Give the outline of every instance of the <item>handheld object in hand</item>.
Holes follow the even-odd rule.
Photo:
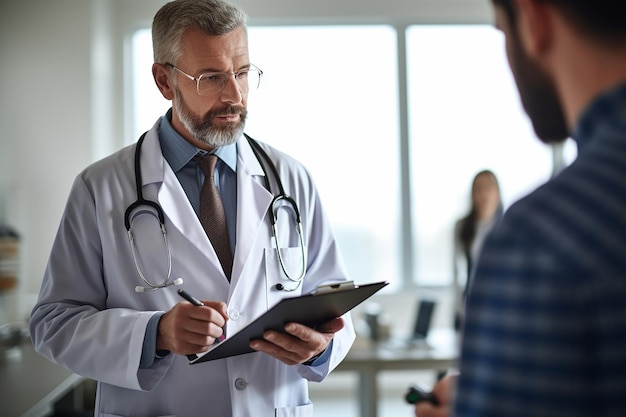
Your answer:
[[[431,393],[433,392],[428,392],[422,388],[416,385],[411,385],[408,389],[407,394],[406,392],[405,398],[406,402],[410,404],[415,404],[422,401],[427,401],[433,404],[437,405],[438,403],[437,398]]]

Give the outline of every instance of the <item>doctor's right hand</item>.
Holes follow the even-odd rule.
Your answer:
[[[186,355],[204,352],[210,348],[218,337],[223,334],[223,328],[228,318],[226,303],[219,301],[203,301],[203,306],[196,306],[186,301],[180,302],[162,316],[159,322],[157,334],[157,350],[165,350],[182,355]]]

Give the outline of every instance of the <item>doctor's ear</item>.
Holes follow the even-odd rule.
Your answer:
[[[165,99],[170,100],[174,98],[173,82],[171,73],[170,68],[163,64],[155,63],[152,66],[152,71],[153,77],[158,88],[161,93]]]

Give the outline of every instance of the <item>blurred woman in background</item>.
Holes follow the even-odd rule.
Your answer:
[[[455,328],[459,330],[461,322],[464,294],[469,285],[473,269],[479,255],[485,238],[496,222],[502,217],[503,209],[499,184],[496,176],[491,170],[484,170],[477,173],[473,179],[471,191],[471,207],[469,213],[456,223],[454,234],[454,279],[456,303]]]

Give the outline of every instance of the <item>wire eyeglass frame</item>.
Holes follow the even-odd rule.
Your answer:
[[[224,89],[229,78],[232,76],[242,92],[247,93],[251,89],[255,89],[259,87],[263,73],[263,71],[251,63],[250,67],[242,69],[238,71],[226,73],[204,73],[196,77],[192,76],[171,63],[167,62],[163,64],[174,69],[190,80],[195,82],[198,95],[203,96],[208,96],[219,93]],[[255,86],[250,87],[248,75],[252,73],[258,75],[258,79]]]

